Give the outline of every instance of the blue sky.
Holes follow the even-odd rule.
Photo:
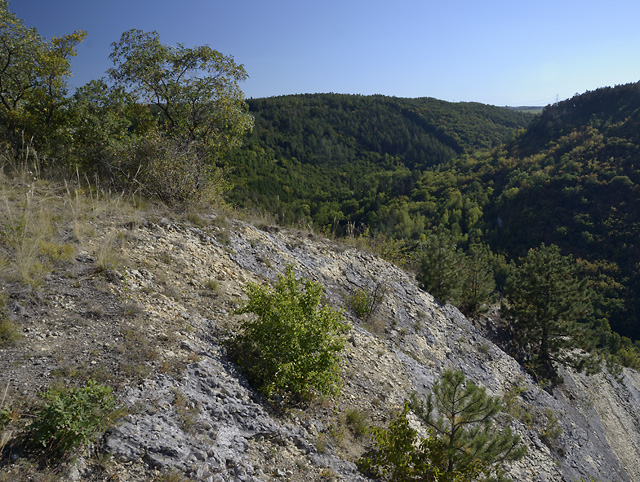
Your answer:
[[[109,65],[110,46],[124,31],[133,28],[158,32],[163,43],[191,46],[206,44],[244,65],[250,77],[241,87],[248,97],[325,92],[392,95],[402,97],[431,97],[451,101],[474,101],[497,105],[546,105],[588,90],[640,80],[640,3],[636,0],[542,0],[534,1],[507,0],[387,0],[69,0],[10,0],[10,9],[46,38],[85,29],[88,34],[73,62],[72,87],[102,76]]]

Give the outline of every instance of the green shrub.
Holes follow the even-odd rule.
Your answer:
[[[352,431],[356,437],[359,437],[366,433],[368,426],[368,418],[366,413],[356,408],[349,408],[345,413],[345,421]]]
[[[347,299],[347,303],[354,313],[363,323],[367,323],[376,312],[383,300],[386,290],[382,282],[375,285],[374,290],[366,289],[359,289]]]
[[[408,418],[410,408],[407,402],[403,411],[389,424],[388,428],[374,427],[370,429],[376,447],[358,460],[357,465],[360,471],[377,480],[393,482],[441,481],[460,481],[475,480],[482,475],[488,475],[486,468],[480,461],[475,461],[462,469],[457,468],[448,470],[442,467],[446,460],[447,452],[445,445],[438,440],[431,431],[425,438],[418,436],[417,431],[411,427]]]
[[[56,388],[49,389],[43,396],[48,401],[36,415],[35,419],[29,427],[29,438],[31,449],[49,459],[60,458],[72,450],[77,449],[108,428],[113,421],[116,413],[116,401],[111,388],[90,380],[85,387],[64,389]]]
[[[558,418],[554,411],[550,409],[546,409],[545,414],[545,426],[541,429],[539,434],[541,439],[549,446],[553,446],[555,442],[562,434],[563,430]]]
[[[617,361],[623,366],[637,370],[640,370],[640,355],[637,348],[633,347],[623,347],[618,351],[617,356]]]
[[[359,289],[347,299],[349,306],[356,316],[361,319],[367,315],[369,306],[369,296],[367,291]]]
[[[222,177],[222,172],[216,168],[201,150],[194,144],[161,136],[159,133],[152,132],[140,138],[130,140],[115,146],[108,167],[112,176],[124,186],[152,198],[156,198],[170,205],[188,206],[206,205],[220,200],[226,185]]]
[[[343,323],[342,315],[329,307],[319,307],[323,293],[323,287],[312,280],[295,278],[292,266],[288,266],[285,271],[271,287],[250,283],[247,288],[248,300],[237,310],[237,314],[252,313],[257,316],[246,318],[241,324],[239,332],[229,340],[230,353],[247,375],[251,384],[271,399],[276,397],[289,401],[307,399],[314,394],[338,394],[340,385],[340,353],[344,347],[347,328]]]

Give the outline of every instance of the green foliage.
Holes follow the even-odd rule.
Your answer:
[[[476,243],[471,245],[466,254],[462,277],[464,281],[463,283],[460,307],[463,312],[476,315],[486,310],[488,304],[494,296],[494,291],[496,287],[492,264],[492,255],[488,247]]]
[[[272,399],[281,398],[288,401],[304,400],[316,393],[321,394],[338,394],[340,384],[340,354],[345,344],[345,333],[349,330],[343,323],[341,314],[327,306],[319,307],[323,293],[323,287],[312,280],[296,278],[292,266],[288,266],[285,271],[271,287],[254,284],[247,285],[248,299],[236,313],[251,313],[255,314],[242,322],[238,333],[230,339],[229,346],[233,357],[247,375],[253,386]]]
[[[526,257],[522,259],[513,276],[509,281],[507,293],[509,305],[503,312],[512,320],[514,337],[523,352],[523,362],[535,376],[556,381],[557,374],[552,362],[557,361],[577,363],[566,356],[565,348],[583,346],[589,337],[580,335],[587,329],[578,323],[591,313],[590,295],[585,280],[579,280],[576,265],[571,256],[562,256],[558,247],[554,245],[546,247],[543,243],[538,249],[530,249]]]
[[[501,411],[502,402],[501,398],[488,396],[485,388],[466,380],[462,372],[447,370],[435,385],[425,404],[414,396],[411,400],[412,408],[423,422],[434,431],[434,435],[446,448],[446,469],[451,470],[457,467],[465,467],[477,460],[490,465],[522,458],[527,449],[520,444],[520,437],[514,434],[509,427],[500,432],[496,430],[495,419]]]
[[[138,30],[124,32],[119,41],[114,43],[111,58],[115,66],[108,71],[113,86],[103,81],[93,81],[77,91],[72,104],[74,138],[77,144],[71,155],[77,165],[97,167],[122,186],[169,204],[209,204],[220,199],[226,185],[215,162],[231,148],[239,145],[243,133],[252,127],[252,117],[248,115],[239,82],[248,78],[243,67],[207,46],[188,48],[181,44],[174,47],[161,44],[157,32],[147,33]]]
[[[248,100],[250,111],[255,117],[255,129],[245,140],[243,148],[232,153],[227,162],[234,187],[227,196],[230,201],[243,206],[259,207],[277,215],[280,223],[312,223],[321,230],[341,234],[376,236],[382,234],[395,238],[417,240],[424,230],[440,222],[433,214],[441,209],[430,199],[409,199],[425,169],[436,170],[449,162],[460,152],[499,144],[518,128],[526,125],[532,117],[500,108],[478,104],[450,103],[427,98],[407,99],[373,96],[325,94],[321,95],[301,95]],[[458,212],[472,223],[478,208],[467,202]]]
[[[503,473],[499,466],[502,462],[518,460],[524,456],[527,447],[520,445],[520,438],[508,428],[500,432],[496,430],[495,418],[500,411],[501,399],[487,396],[485,390],[466,380],[461,372],[447,371],[435,385],[426,405],[414,396],[399,415],[386,429],[378,427],[371,429],[376,447],[358,462],[362,471],[383,480],[398,481],[457,481],[476,480],[480,477],[499,476]],[[409,425],[408,415],[411,409],[427,429],[428,435],[419,438],[416,430]]]
[[[623,366],[631,368],[635,370],[640,370],[640,354],[637,348],[625,348],[620,349],[617,354],[617,361]]]
[[[8,0],[1,0],[0,5],[0,71],[0,118],[5,139],[15,148],[21,148],[23,138],[34,139],[39,149],[53,151],[61,145],[60,131],[64,129],[67,86],[66,81],[71,74],[70,67],[70,58],[76,54],[75,47],[87,35],[83,32],[78,31],[68,35],[52,38],[49,42],[40,36],[35,28],[26,28],[22,20],[9,11]]]
[[[368,418],[366,413],[356,408],[348,408],[345,413],[345,421],[352,431],[356,437],[360,437],[366,433],[368,426]]]
[[[461,299],[463,286],[465,281],[463,274],[463,267],[465,262],[463,252],[458,248],[452,235],[441,226],[428,234],[422,246],[420,257],[420,265],[417,277],[420,287],[431,294],[443,303],[458,304]]]
[[[548,445],[552,444],[562,433],[562,428],[559,423],[558,417],[553,410],[547,408],[545,414],[545,424],[540,433],[541,439]]]
[[[171,138],[163,137],[155,131],[145,136],[124,142],[112,149],[109,165],[111,175],[123,185],[148,197],[160,200],[170,205],[189,206],[208,205],[221,200],[226,185],[221,170],[208,161],[201,150],[194,144],[186,144]]]
[[[426,290],[442,302],[446,302],[456,305],[465,313],[471,315],[477,315],[484,311],[493,298],[496,285],[493,268],[495,257],[487,246],[477,243],[471,244],[466,253],[459,247],[452,233],[442,225],[427,234],[420,247],[418,272],[416,276],[422,289]]]
[[[174,139],[182,139],[185,144],[194,142],[204,150],[210,159],[217,159],[230,148],[239,144],[240,136],[253,125],[252,117],[247,114],[243,94],[237,83],[246,79],[247,75],[242,65],[236,64],[232,57],[223,55],[207,46],[188,48],[181,44],[170,46],[161,44],[157,32],[148,33],[138,30],[130,30],[123,33],[119,41],[113,43],[113,51],[110,57],[115,66],[108,73],[116,84],[127,89],[133,94],[135,101],[144,105],[153,105],[158,113],[158,124],[162,132]]]
[[[379,480],[399,482],[428,481],[445,480],[443,472],[434,462],[443,458],[444,448],[432,437],[419,438],[416,430],[410,426],[408,418],[409,407],[408,402],[401,413],[392,421],[386,429],[381,427],[374,427],[370,430],[375,443],[375,448],[358,461],[358,467],[364,473]],[[446,480],[456,480],[454,477]]]
[[[100,175],[117,184],[172,204],[198,203],[207,204],[220,198],[225,184],[215,163],[230,149],[239,145],[242,136],[253,124],[238,84],[248,77],[243,67],[207,46],[188,48],[180,44],[174,47],[161,44],[157,34],[133,30],[124,33],[119,41],[113,44],[113,68],[108,71],[112,85],[103,80],[91,81],[71,97],[67,96],[66,80],[71,75],[70,58],[75,55],[75,46],[86,37],[83,31],[45,41],[34,29],[27,29],[21,20],[8,10],[8,1],[0,0],[0,108],[1,134],[15,150],[35,147],[42,159],[55,161],[55,166]]]
[[[70,127],[74,142],[68,154],[68,163],[85,171],[97,170],[102,173],[112,174],[115,168],[110,162],[111,158],[118,155],[129,142],[153,131],[155,122],[147,107],[136,103],[134,98],[121,87],[108,85],[104,80],[94,80],[79,88],[72,97],[69,109],[70,113]]]
[[[94,437],[108,428],[113,421],[116,407],[116,401],[111,388],[97,383],[93,381],[89,381],[86,386],[78,388],[51,388],[44,395],[47,402],[38,413],[29,427],[29,437],[31,448],[49,460],[58,460],[66,454],[91,441]]]
[[[347,301],[349,306],[361,321],[366,324],[376,312],[383,300],[386,292],[384,284],[380,282],[375,284],[374,289],[357,289],[354,294],[348,297]]]

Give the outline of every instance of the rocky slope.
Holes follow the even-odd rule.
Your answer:
[[[95,222],[92,235],[79,244],[73,259],[48,273],[36,290],[23,290],[17,282],[4,287],[10,319],[25,335],[16,345],[0,348],[0,382],[16,400],[32,398],[52,382],[91,377],[114,386],[128,413],[95,450],[80,453],[76,463],[56,473],[63,480],[163,480],[157,474],[168,474],[164,480],[247,481],[368,480],[357,472],[354,462],[369,444],[361,428],[368,423],[385,424],[413,390],[425,396],[445,368],[459,369],[494,395],[506,395],[508,416],[502,420],[518,431],[529,448],[526,458],[508,467],[511,478],[523,481],[640,480],[640,374],[626,368],[617,379],[606,372],[592,377],[563,370],[565,385],[551,394],[538,387],[513,359],[489,340],[487,322],[473,324],[456,309],[441,305],[418,287],[411,275],[367,252],[301,232],[264,228],[214,215],[186,222],[137,215],[126,219],[119,217],[108,226]],[[271,281],[290,263],[298,274],[315,279],[326,287],[326,302],[344,309],[351,330],[344,360],[344,389],[338,400],[316,400],[309,408],[273,411],[249,386],[226,355],[221,341],[239,319],[232,312],[243,296],[245,283]],[[348,309],[345,299],[359,289],[370,289],[377,285],[384,287],[385,296],[374,318],[362,324]],[[19,470],[15,461],[0,468],[0,473],[11,474]]]

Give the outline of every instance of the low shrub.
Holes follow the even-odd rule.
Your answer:
[[[28,437],[31,450],[49,460],[59,459],[71,451],[91,441],[94,437],[108,428],[112,423],[116,414],[116,401],[111,388],[90,380],[84,387],[76,388],[51,388],[43,395],[47,402],[37,414],[34,420],[28,429]]]
[[[292,266],[288,266],[285,271],[271,287],[250,283],[247,288],[248,300],[237,310],[238,314],[251,313],[255,315],[244,320],[241,324],[239,332],[229,339],[230,352],[255,388],[270,398],[280,398],[286,401],[298,401],[307,399],[314,394],[338,394],[340,385],[340,354],[345,344],[345,334],[348,329],[343,323],[342,315],[328,306],[319,307],[324,290],[321,285],[311,280],[295,278]]]
[[[155,131],[145,136],[122,143],[115,148],[108,165],[111,176],[124,186],[152,198],[156,198],[170,205],[186,206],[207,205],[222,199],[222,193],[226,187],[221,170],[215,167],[204,152],[194,143],[183,142],[163,136]]]
[[[354,313],[363,323],[367,323],[374,315],[383,301],[386,290],[385,286],[381,283],[377,283],[373,289],[357,289],[352,296],[347,297],[347,302],[349,306]]]
[[[352,431],[355,436],[359,437],[365,434],[367,430],[369,425],[368,418],[366,413],[356,408],[349,408],[345,413],[345,421]]]

